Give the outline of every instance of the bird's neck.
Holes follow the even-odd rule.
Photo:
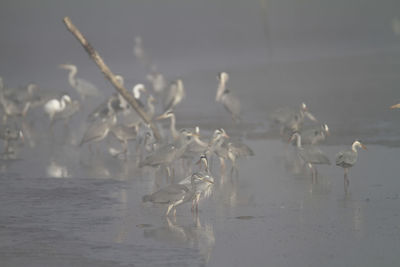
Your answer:
[[[179,138],[179,134],[177,130],[176,129],[176,120],[175,115],[172,114],[170,117],[170,130],[172,135],[174,139],[175,140]]]
[[[357,152],[357,144],[355,143],[353,143],[352,147],[352,151]]]
[[[203,147],[207,147],[208,145],[209,144],[205,142],[200,139],[199,137],[195,136],[194,139],[195,142],[199,145]]]
[[[300,135],[296,135],[296,144],[298,148],[299,148],[303,147],[301,145],[301,136]]]
[[[221,80],[218,86],[216,98],[216,101],[220,101],[221,99],[221,97],[224,92],[226,88],[226,80],[222,79]]]
[[[134,87],[133,93],[134,95],[134,97],[137,101],[140,97],[141,93],[140,92],[140,88],[138,87]]]
[[[153,101],[148,101],[147,105],[148,107],[148,108],[147,112],[150,118],[153,117],[153,116],[155,112],[155,107],[153,103],[151,102]]]
[[[64,99],[61,99],[60,104],[60,110],[64,110],[66,106],[66,103]]]
[[[75,76],[77,73],[77,68],[71,68],[69,74],[69,82],[71,85],[72,86],[76,86],[76,81]]]

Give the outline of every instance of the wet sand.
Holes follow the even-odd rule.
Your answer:
[[[346,195],[343,185],[343,170],[335,166],[318,166],[319,174],[317,183],[312,185],[309,173],[294,169],[290,160],[293,150],[278,139],[246,139],[247,143],[253,148],[256,156],[240,162],[239,175],[226,176],[222,185],[218,182],[216,190],[210,199],[201,203],[199,217],[191,215],[190,205],[179,206],[176,219],[163,217],[164,208],[141,203],[142,196],[156,189],[153,171],[136,169],[106,155],[101,155],[86,164],[78,163],[89,160],[85,156],[75,159],[70,147],[64,147],[63,157],[53,159],[68,169],[68,178],[46,178],[45,168],[49,160],[29,158],[29,150],[24,158],[7,165],[0,180],[1,213],[0,222],[1,249],[0,256],[3,266],[40,266],[47,265],[70,266],[113,266],[117,265],[138,266],[240,266],[248,265],[299,266],[378,266],[395,266],[399,260],[397,249],[400,236],[398,203],[400,185],[398,159],[399,149],[376,145],[368,145],[368,151],[361,151],[357,165],[350,172],[350,188]],[[332,159],[337,152],[347,146],[327,145],[321,147]],[[214,159],[213,171],[219,182],[219,168]]]
[[[0,69],[6,86],[22,86],[34,80],[44,89],[75,94],[67,83],[67,73],[57,68],[58,64],[67,62],[79,65],[79,76],[94,82],[107,97],[114,91],[61,23],[62,16],[69,15],[94,44],[114,72],[124,76],[128,87],[145,80],[146,70],[132,57],[133,35],[142,34],[145,44],[161,71],[171,80],[180,77],[184,82],[188,97],[176,108],[177,128],[200,126],[201,133],[208,136],[217,128],[223,127],[233,139],[241,139],[254,150],[256,156],[239,161],[239,173],[230,175],[229,168],[222,185],[218,159],[212,159],[212,171],[217,181],[215,191],[210,199],[201,202],[198,216],[192,215],[189,204],[178,207],[176,219],[164,217],[165,208],[141,203],[142,197],[166,183],[165,175],[149,168],[137,169],[133,151],[127,162],[110,157],[107,151],[109,145],[118,148],[119,144],[111,138],[99,145],[100,155],[90,155],[87,146],[77,147],[85,128],[84,121],[87,115],[102,99],[91,100],[79,115],[72,118],[69,128],[57,123],[52,138],[48,132],[48,121],[40,108],[28,116],[24,130],[31,129],[31,136],[19,150],[16,159],[0,159],[0,266],[286,266],[398,266],[400,238],[400,178],[400,111],[387,108],[400,101],[400,53],[397,37],[391,32],[389,11],[398,10],[386,2],[373,12],[346,1],[323,6],[316,12],[293,1],[287,5],[281,1],[272,1],[270,22],[271,40],[265,39],[263,22],[260,17],[260,2],[230,2],[229,9],[224,0],[206,5],[192,3],[181,6],[157,3],[155,10],[153,1],[132,4],[129,0],[112,6],[96,0],[98,20],[86,15],[93,11],[92,3],[65,2],[57,8],[45,1],[26,7],[24,2],[9,1],[0,9],[3,33],[0,54]],[[267,116],[279,106],[297,106],[304,101],[320,121],[329,124],[331,135],[322,147],[333,163],[336,152],[348,148],[355,139],[362,139],[369,151],[360,151],[358,163],[349,171],[350,187],[345,194],[342,168],[335,166],[317,166],[319,174],[317,183],[312,184],[310,174],[293,164],[293,148],[280,140],[277,129],[272,129]],[[229,88],[242,100],[243,122],[236,126],[222,106],[215,102],[216,74],[226,70],[230,75]],[[320,26],[308,32],[310,24]],[[178,169],[176,180],[184,177]]]

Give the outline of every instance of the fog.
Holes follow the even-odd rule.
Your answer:
[[[81,109],[66,123],[56,122],[52,128],[42,106],[31,109],[26,117],[9,120],[24,132],[25,140],[17,143],[13,157],[2,155],[0,163],[0,257],[3,266],[254,266],[396,266],[400,260],[397,250],[400,236],[398,221],[399,191],[400,111],[388,108],[400,101],[400,19],[400,2],[394,0],[376,1],[336,0],[184,1],[180,0],[162,1],[94,1],[8,0],[0,2],[0,72],[5,88],[24,87],[33,82],[47,92],[70,95],[73,100],[80,100],[79,95],[68,83],[68,72],[58,64],[75,64],[78,68],[77,76],[88,80],[100,89],[102,95],[81,101]],[[125,160],[111,156],[108,149],[122,146],[112,135],[92,145],[92,153],[87,145],[78,146],[88,126],[87,115],[116,91],[61,21],[65,16],[69,17],[104,59],[113,72],[123,76],[128,90],[138,83],[151,87],[146,77],[151,70],[133,54],[135,36],[141,36],[147,59],[170,82],[182,78],[186,92],[184,100],[174,108],[178,128],[199,126],[202,138],[210,138],[216,128],[224,128],[232,140],[242,140],[256,155],[238,160],[238,172],[232,171],[230,162],[224,174],[216,155],[209,158],[211,171],[216,181],[213,196],[201,202],[198,214],[191,212],[189,204],[178,206],[176,217],[164,215],[166,206],[142,203],[142,197],[168,185],[165,171],[151,167],[137,168],[139,158],[133,141],[129,144],[130,153]],[[319,122],[329,124],[330,135],[320,147],[330,158],[332,166],[318,165],[318,182],[312,182],[309,170],[295,165],[296,148],[288,145],[287,139],[279,137],[279,127],[274,127],[269,116],[280,107],[298,108],[303,101]],[[214,99],[218,85],[217,74],[223,71],[229,73],[228,89],[240,99],[242,111],[240,124],[234,123],[229,113]],[[368,147],[368,151],[360,151],[357,164],[349,171],[350,187],[345,189],[343,183],[343,169],[335,165],[335,154],[350,147],[357,138]],[[182,180],[187,172],[177,160],[174,181]],[[164,135],[168,135],[168,121],[158,124]],[[158,99],[156,115],[162,113]]]

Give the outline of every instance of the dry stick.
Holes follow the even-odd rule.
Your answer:
[[[157,140],[161,139],[160,133],[148,116],[146,112],[140,107],[134,97],[128,92],[126,88],[119,83],[115,76],[104,62],[98,53],[71,21],[69,17],[64,17],[63,21],[67,28],[76,38],[82,45],[90,56],[95,62],[105,76],[111,83],[115,88],[127,101],[147,124],[149,124]]]

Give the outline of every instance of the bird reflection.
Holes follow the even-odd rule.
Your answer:
[[[66,166],[61,165],[52,160],[51,160],[49,165],[46,168],[46,173],[48,177],[55,178],[66,178],[71,176]]]
[[[165,219],[164,225],[158,228],[152,229],[144,229],[144,237],[153,239],[160,242],[182,246],[188,246],[198,250],[200,255],[202,255],[206,263],[208,262],[211,256],[212,251],[215,244],[215,237],[213,227],[210,223],[206,223],[202,226],[198,216],[195,216],[193,223],[188,225],[179,225],[173,222],[167,217]]]

